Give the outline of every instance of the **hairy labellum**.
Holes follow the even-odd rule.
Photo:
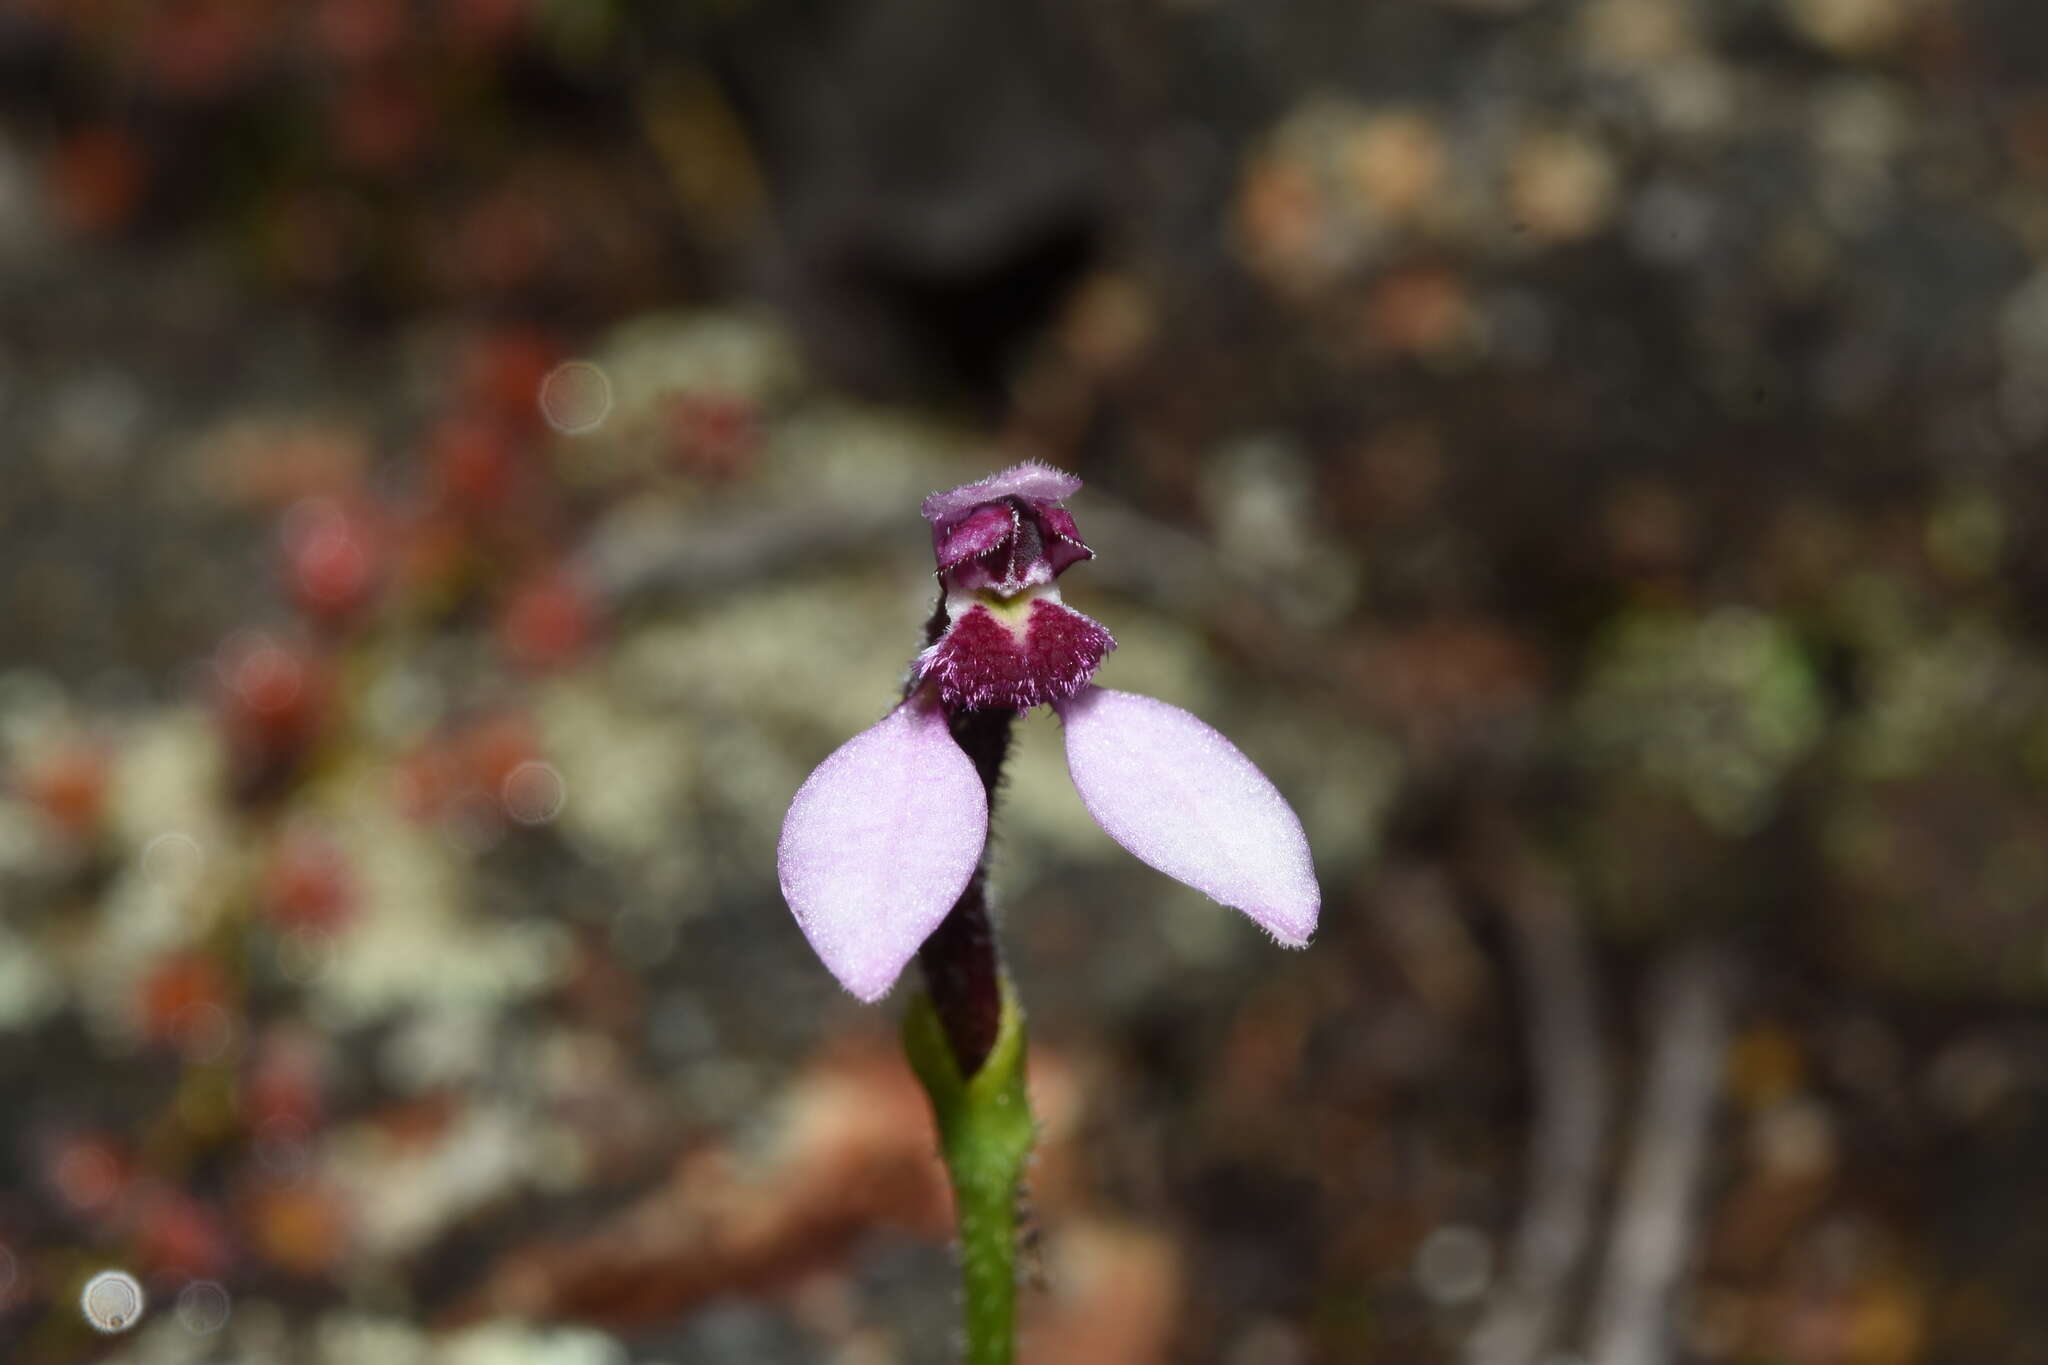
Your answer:
[[[936,683],[948,709],[1026,708],[1066,700],[1087,683],[1115,641],[1098,622],[1064,605],[1050,586],[1041,592],[1007,601],[988,595],[957,595],[947,600],[949,623],[940,639],[918,657],[917,678]]]

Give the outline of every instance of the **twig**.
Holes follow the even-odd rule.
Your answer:
[[[1727,1023],[1723,972],[1714,958],[1701,949],[1679,951],[1656,976],[1650,998],[1658,1017],[1645,1066],[1647,1080],[1635,1123],[1631,1158],[1619,1193],[1603,1282],[1594,1308],[1592,1365],[1660,1365],[1670,1357],[1670,1300],[1693,1242],[1696,1196],[1721,1077]]]
[[[1513,837],[1496,826],[1486,832],[1493,848],[1482,874],[1500,905],[1528,1019],[1528,1044],[1535,1094],[1527,1194],[1509,1268],[1464,1352],[1468,1365],[1527,1365],[1540,1357],[1555,1336],[1565,1296],[1588,1249],[1608,1119],[1605,1061],[1595,1002],[1594,969],[1575,908],[1555,876],[1537,865]]]

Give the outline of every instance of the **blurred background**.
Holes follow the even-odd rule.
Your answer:
[[[1033,1172],[1026,1358],[1037,1365],[1472,1361],[1484,1365],[1874,1365],[2048,1361],[2048,483],[2048,13],[2022,0],[990,0],[4,0],[0,20],[0,1357],[10,1364],[942,1365],[956,1349],[946,1203],[925,1110],[880,1009],[842,995],[796,933],[771,871],[782,808],[809,768],[888,707],[931,602],[922,494],[1036,456],[1087,478],[1072,510],[1099,555],[1064,584],[1121,642],[1102,679],[1192,708],[1240,742],[1304,815],[1327,895],[1320,937],[1300,954],[1123,855],[1080,810],[1049,719],[1023,724],[1000,820],[997,881],[1011,963],[1030,1011],[1043,1150]],[[106,1269],[131,1274],[149,1302],[125,1333],[96,1333],[78,1296]]]

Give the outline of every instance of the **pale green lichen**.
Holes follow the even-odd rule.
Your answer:
[[[1633,767],[1646,782],[1678,794],[1709,824],[1730,834],[1753,830],[1768,816],[1781,781],[1818,741],[1825,725],[1825,709],[1807,655],[1786,625],[1758,611],[1728,606],[1703,615],[1651,610],[1625,615],[1596,650],[1590,677],[1576,707],[1576,725],[1595,763]]]
[[[1866,703],[1845,736],[1846,760],[1859,776],[1875,779],[1907,776],[1972,753],[1993,757],[2023,750],[2030,726],[2039,724],[2048,700],[2048,674],[1988,621],[1962,621],[1937,634],[1916,636],[1911,647],[1878,652],[1865,666]]]

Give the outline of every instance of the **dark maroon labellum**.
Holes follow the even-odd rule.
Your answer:
[[[948,600],[949,611],[960,606],[942,637],[918,660],[919,677],[938,684],[943,702],[951,709],[1025,708],[1067,699],[1086,684],[1115,641],[1100,624],[1049,596],[1036,596],[1026,602],[992,605],[979,601]]]

